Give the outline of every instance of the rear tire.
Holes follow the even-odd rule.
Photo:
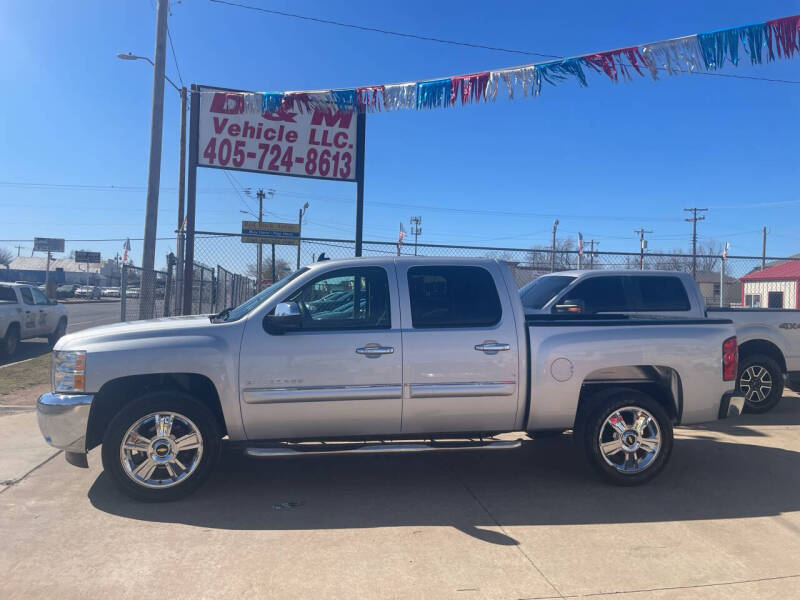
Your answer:
[[[2,354],[9,359],[15,355],[17,351],[20,338],[19,330],[15,323],[8,328],[5,336],[2,341]]]
[[[779,364],[769,356],[761,354],[753,354],[741,360],[737,377],[737,389],[745,395],[744,412],[759,414],[770,411],[780,402],[784,389],[783,372]]]
[[[147,502],[173,501],[191,494],[201,486],[211,473],[219,458],[221,443],[221,436],[215,418],[206,406],[187,393],[166,390],[148,393],[129,404],[113,418],[104,435],[102,446],[102,460],[105,471],[117,488],[134,499]]]
[[[48,343],[51,349],[55,346],[58,341],[62,337],[66,334],[67,322],[66,318],[62,317],[59,321],[57,326],[53,333],[48,336]]]
[[[667,464],[673,445],[673,425],[663,406],[651,396],[640,391],[621,388],[607,390],[587,400],[591,406],[577,428],[576,440],[584,456],[592,469],[605,480],[618,485],[630,486],[645,483],[659,474]]]

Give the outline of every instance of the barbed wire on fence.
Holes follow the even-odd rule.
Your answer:
[[[519,288],[546,273],[577,269],[629,270],[648,269],[692,272],[694,266],[695,278],[708,305],[740,305],[744,297],[742,276],[786,261],[800,261],[800,256],[781,257],[698,255],[675,253],[649,253],[605,251],[581,252],[575,249],[558,248],[555,252],[550,248],[493,247],[420,243],[403,245],[382,241],[363,241],[362,252],[364,256],[423,256],[493,258],[505,262],[511,270]],[[303,238],[298,246],[262,244],[262,272],[257,273],[257,243],[242,243],[240,233],[198,231],[195,235],[191,314],[213,313],[245,301],[257,292],[259,276],[263,287],[286,275],[299,266],[315,262],[323,255],[331,259],[351,258],[354,254],[355,245],[353,240],[329,238]],[[174,280],[168,270],[156,272],[154,280],[156,298],[152,314],[158,317],[181,313],[182,302],[176,295]],[[141,268],[127,266],[127,297],[123,291],[122,319],[137,318],[141,311],[138,304],[141,293],[136,291],[137,283],[142,280]],[[171,297],[171,302],[164,302],[167,295]]]

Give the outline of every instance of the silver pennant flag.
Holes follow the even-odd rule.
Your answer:
[[[527,97],[529,90],[533,93],[533,84],[535,80],[535,65],[500,70],[490,72],[489,81],[487,87],[486,96],[487,100],[496,100],[500,79],[505,83],[507,90],[509,99],[514,99],[514,89],[517,85],[521,86],[523,92],[523,96]]]
[[[416,83],[407,83],[388,85],[384,86],[384,107],[387,111],[408,108],[416,108]]]
[[[662,42],[653,43],[641,46],[641,53],[648,68],[654,80],[658,79],[658,70],[664,70],[671,76],[679,73],[703,71],[704,63],[700,46],[696,34]]]

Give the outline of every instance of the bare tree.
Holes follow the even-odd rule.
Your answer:
[[[571,237],[564,239],[557,239],[555,247],[555,271],[561,271],[577,268],[577,254],[574,241]],[[547,245],[536,245],[528,253],[527,260],[534,268],[543,271],[550,270],[553,252],[551,246]]]
[[[705,243],[699,243],[697,247],[697,270],[713,271],[718,270],[720,258],[718,257],[724,252],[724,244],[712,240]]]
[[[7,269],[9,266],[14,257],[12,251],[6,248],[0,248],[0,265],[4,265]]]

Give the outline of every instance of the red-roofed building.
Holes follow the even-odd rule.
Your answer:
[[[753,272],[741,278],[742,286],[742,306],[756,308],[800,308],[800,260],[790,260],[762,270]]]

